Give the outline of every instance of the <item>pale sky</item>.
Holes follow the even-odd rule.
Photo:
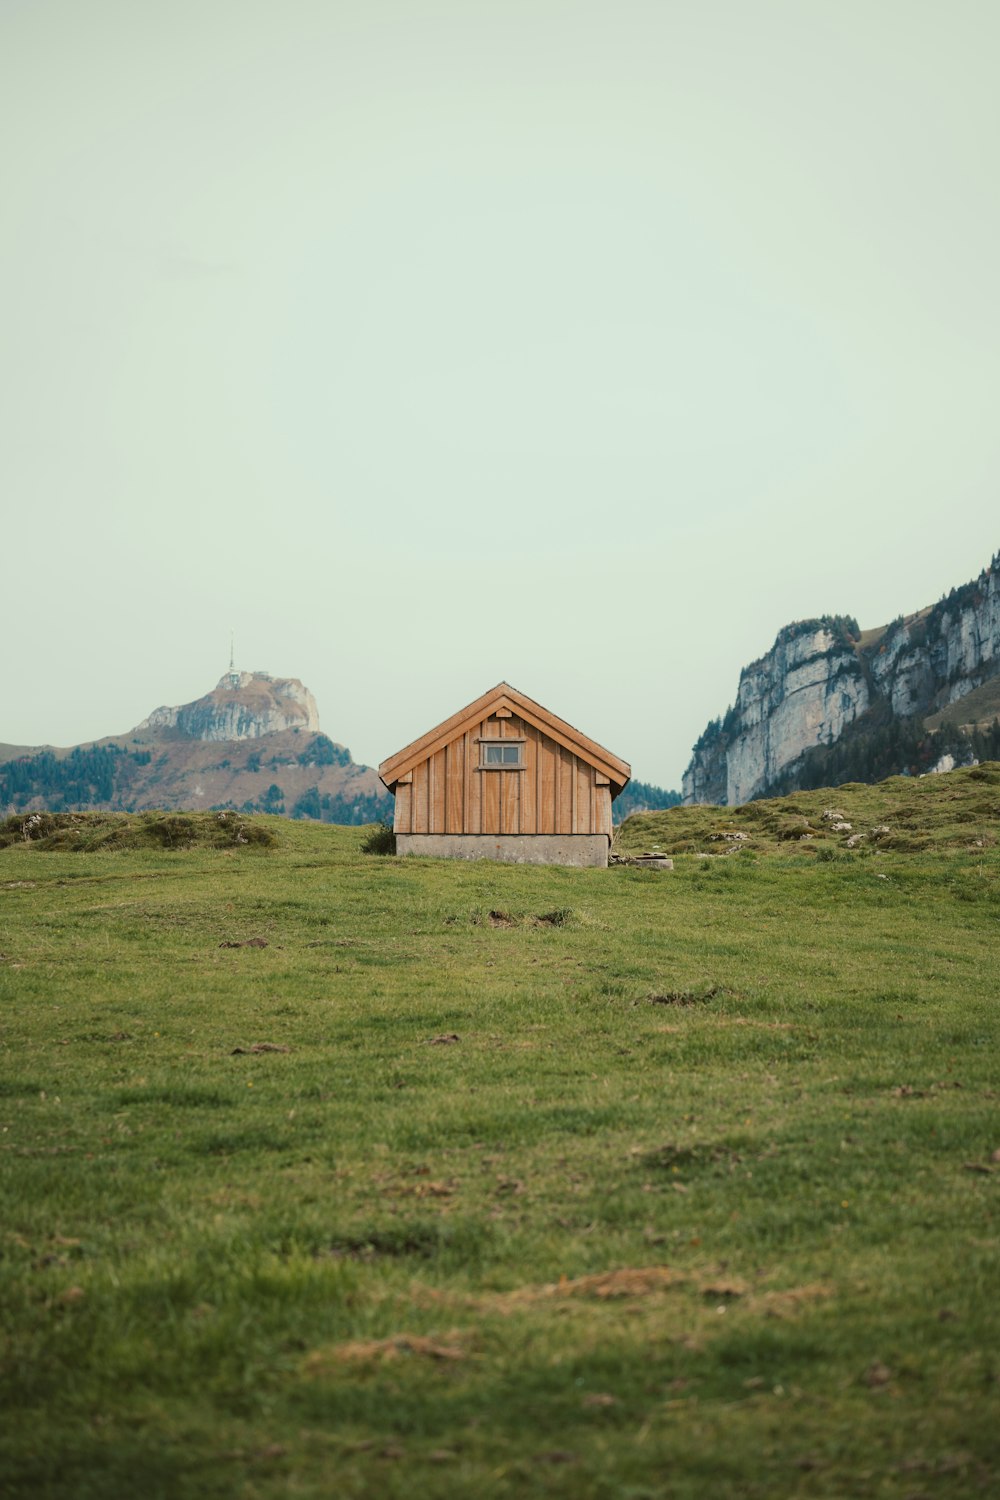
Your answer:
[[[920,607],[976,574],[1000,545],[1000,7],[995,0],[494,0],[0,0],[0,447],[3,635],[1,742],[70,744],[129,729],[157,705],[198,698],[226,669],[232,626],[240,668],[300,677],[316,694],[324,730],[372,765],[504,678],[630,761],[635,777],[677,786],[695,737],[734,697],[740,671],[793,618],[849,612],[867,627]]]

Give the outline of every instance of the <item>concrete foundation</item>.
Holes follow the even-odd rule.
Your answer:
[[[396,833],[396,850],[398,855],[416,855],[471,860],[488,859],[505,862],[606,868],[608,863],[609,841],[606,834],[559,835],[485,835],[409,834]]]

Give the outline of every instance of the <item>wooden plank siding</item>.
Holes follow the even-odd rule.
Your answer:
[[[416,833],[429,833],[428,799],[429,763],[425,760],[414,767],[412,789],[413,821],[412,831]]]
[[[500,783],[500,792],[501,834],[517,834],[521,833],[520,822],[520,796],[519,785],[522,775],[520,771],[504,771],[496,778]]]
[[[596,768],[523,719],[513,716],[485,719],[412,766],[412,784],[401,783],[396,786],[394,828],[398,833],[543,835],[603,833],[612,836],[611,789]],[[500,738],[523,742],[522,769],[481,769],[480,740]]]
[[[592,801],[593,782],[594,776],[593,769],[574,757],[576,776],[576,794],[574,828],[574,833],[588,833],[595,831]]]
[[[553,831],[559,833],[572,833],[576,831],[574,827],[575,775],[576,758],[563,747],[559,747],[557,770],[557,794],[556,827]]]
[[[522,723],[521,730],[525,736],[524,753],[525,768],[520,779],[520,834],[533,835],[537,830],[537,799],[536,788],[538,740],[540,736],[536,733],[529,735]]]
[[[464,831],[464,804],[466,737],[465,736],[448,745],[445,751],[445,831],[449,833],[460,833]]]
[[[394,815],[394,830],[408,832],[412,831],[412,784],[399,784],[396,789]]]
[[[497,771],[474,773],[481,782],[481,830],[483,834],[499,834],[501,830],[501,813],[500,785],[502,773]]]
[[[537,810],[536,833],[555,832],[557,823],[556,812],[557,770],[559,747],[546,737],[536,736],[537,788]]]
[[[445,770],[446,750],[442,749],[429,758],[430,778],[429,817],[430,831],[442,832],[446,831],[446,779]]]
[[[478,759],[478,746],[476,734],[469,730],[463,737],[465,745],[464,767],[465,779],[463,790],[463,803],[465,810],[465,824],[463,832],[477,834],[481,832],[481,780],[474,772]]]

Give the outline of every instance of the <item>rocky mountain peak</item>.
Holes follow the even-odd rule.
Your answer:
[[[316,732],[320,726],[317,706],[312,694],[299,679],[280,679],[263,672],[232,672],[225,673],[215,688],[196,701],[180,706],[163,706],[154,710],[135,730],[136,734],[146,733],[206,741],[242,741],[294,729]]]

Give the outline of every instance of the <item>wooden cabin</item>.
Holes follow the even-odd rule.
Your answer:
[[[516,862],[606,866],[612,835],[612,802],[630,780],[631,766],[504,681],[379,765],[379,777],[395,799],[394,824],[397,852],[470,859],[487,858]]]

